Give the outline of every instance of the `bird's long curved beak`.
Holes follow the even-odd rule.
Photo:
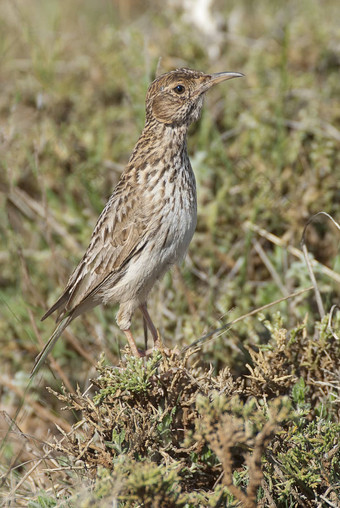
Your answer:
[[[244,74],[235,72],[218,72],[220,73],[215,73],[211,75],[211,78],[210,83],[215,84],[226,80],[235,78],[240,77],[244,77]]]
[[[214,73],[210,75],[207,75],[207,80],[203,82],[201,87],[200,88],[199,92],[202,93],[206,91],[216,84],[220,83],[220,82],[231,79],[240,77],[244,77],[244,74],[235,72],[220,72],[218,73]]]

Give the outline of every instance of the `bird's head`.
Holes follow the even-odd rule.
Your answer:
[[[185,68],[181,68],[162,75],[155,79],[151,84],[148,90],[146,98],[146,112],[147,120],[155,119],[159,122],[169,125],[188,125],[198,119],[202,108],[204,95],[212,86],[226,80],[244,76],[240,73],[230,72],[223,72],[212,74],[206,74],[202,72]]]

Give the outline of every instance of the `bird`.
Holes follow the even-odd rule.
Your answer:
[[[195,178],[187,151],[187,137],[188,127],[199,118],[206,92],[217,84],[233,78],[242,77],[243,73],[233,72],[206,73],[188,68],[178,68],[157,77],[149,86],[146,96],[145,125],[120,178],[97,221],[85,253],[70,277],[63,293],[41,319],[45,319],[57,311],[57,327],[36,359],[30,376],[36,374],[64,330],[75,318],[100,304],[119,303],[116,322],[125,335],[133,355],[139,357],[144,355],[137,347],[131,331],[131,321],[135,310],[140,309],[153,338],[155,347],[159,347],[159,335],[147,309],[147,297],[154,284],[175,264],[179,263],[185,256],[196,227],[197,219],[197,202]]]

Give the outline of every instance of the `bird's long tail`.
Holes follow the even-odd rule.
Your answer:
[[[48,341],[45,345],[43,349],[36,358],[34,366],[31,372],[31,378],[36,374],[45,361],[47,356],[50,352],[61,335],[65,329],[74,318],[74,316],[70,315],[62,321],[57,327]]]

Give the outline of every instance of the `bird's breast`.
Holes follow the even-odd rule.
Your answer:
[[[191,167],[186,166],[181,168],[175,172],[169,173],[168,178],[164,182],[160,182],[157,193],[160,197],[160,215],[159,230],[157,231],[158,241],[158,246],[162,256],[167,263],[171,264],[179,262],[185,255],[195,230],[197,221],[197,210],[196,187],[194,175]]]
[[[138,297],[139,301],[143,301],[157,279],[161,278],[172,265],[180,262],[186,253],[195,230],[197,219],[196,188],[194,176],[190,166],[189,168],[180,168],[172,178],[173,172],[154,172],[152,177],[148,179],[148,185],[139,193],[138,200],[140,208],[140,214],[147,223],[144,234],[143,247],[126,265],[124,276],[116,286],[115,297],[117,300],[117,292],[123,288],[125,296],[129,290],[133,298]]]

